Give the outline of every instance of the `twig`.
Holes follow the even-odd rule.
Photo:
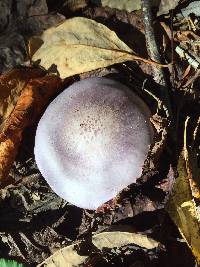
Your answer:
[[[176,46],[175,50],[176,52],[180,57],[181,58],[185,58],[188,62],[195,70],[199,68],[200,63],[188,53],[181,47],[180,46]]]
[[[160,55],[156,41],[153,26],[153,19],[151,9],[151,1],[147,0],[142,0],[142,5],[143,17],[145,32],[146,43],[148,52],[149,55],[152,60],[157,62],[161,62],[161,58]],[[167,88],[167,82],[162,68],[157,68],[156,66],[152,66],[154,74],[154,79],[157,83],[161,85],[160,88],[161,93],[163,100],[167,106],[168,114],[167,114],[172,121],[172,115],[170,99],[169,92]]]
[[[181,57],[179,58],[184,58],[188,61],[188,65],[189,63],[196,71],[200,66],[200,61],[196,60],[194,55],[192,55],[191,51],[189,54],[181,45],[180,43],[179,46],[176,42],[175,48],[174,46],[176,53]],[[161,22],[161,25],[165,31],[170,40],[172,40],[172,36],[171,36],[169,27],[163,22]]]
[[[171,40],[170,38],[171,46],[171,60],[173,64],[172,65],[171,73],[172,77],[171,82],[172,80],[172,88],[175,89],[175,72],[174,57],[174,46],[173,31],[174,31],[173,26],[173,10],[171,10],[170,13],[170,32]]]

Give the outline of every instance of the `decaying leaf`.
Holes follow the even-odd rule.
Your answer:
[[[190,185],[192,195],[195,200],[200,200],[200,183],[199,179],[200,175],[200,170],[198,167],[197,153],[195,145],[191,147],[187,145],[187,132],[185,129],[184,136],[184,159],[185,157],[187,171]],[[187,117],[185,125],[186,127],[190,118],[190,117]]]
[[[179,4],[180,0],[161,0],[158,13],[156,14],[159,16],[164,14],[168,14],[170,10],[171,10],[175,9],[178,4]]]
[[[196,126],[193,133],[193,138],[192,145],[187,149],[189,150],[188,157],[188,164],[190,171],[192,174],[191,180],[190,178],[191,184],[192,193],[194,197],[194,198],[198,200],[199,203],[200,199],[200,178],[199,180],[200,174],[200,169],[198,163],[198,156],[197,158],[199,148],[198,144],[200,125],[200,117],[199,117],[196,123]]]
[[[109,248],[116,247],[121,247],[128,244],[134,244],[147,249],[152,249],[158,247],[159,243],[156,241],[144,235],[137,233],[121,232],[115,231],[117,232],[105,232],[94,235],[92,240],[94,245],[99,249],[101,250],[105,247]]]
[[[65,8],[71,12],[74,12],[80,9],[85,8],[88,4],[88,0],[65,0],[63,6]]]
[[[100,4],[98,3],[101,2],[101,6],[106,7],[122,10],[124,10],[128,12],[131,12],[142,9],[141,8],[141,0],[133,0],[135,1],[129,0],[103,0],[99,1],[95,0],[91,0],[96,4]],[[159,5],[160,1],[158,0],[151,0],[152,5],[157,7]]]
[[[39,267],[78,267],[79,265],[84,263],[87,258],[87,256],[85,256],[79,255],[75,249],[75,245],[70,245],[58,251],[48,258],[43,262],[40,264],[36,266]]]
[[[144,235],[136,233],[122,232],[117,231],[113,232],[105,232],[97,234],[92,237],[92,242],[95,247],[100,251],[104,248],[119,248],[126,245],[130,244],[134,244],[141,247],[148,249],[153,249],[159,247],[160,243]],[[38,267],[77,267],[84,263],[87,259],[90,253],[89,251],[87,256],[79,255],[75,248],[80,242],[73,245],[71,245],[59,250],[47,259],[42,263],[37,266]]]
[[[14,107],[17,101],[17,100],[23,89],[25,87],[29,80],[44,75],[44,71],[40,69],[32,68],[21,68],[17,69],[14,69],[0,76],[0,126],[10,114]]]
[[[59,77],[55,76],[45,76],[30,80],[21,93],[13,110],[9,116],[4,123],[3,128],[0,134],[0,181],[3,186],[11,166],[15,158],[21,139],[24,128],[34,123],[36,118],[41,114],[49,100],[61,87],[61,81]]]
[[[7,185],[7,177],[10,169],[15,159],[18,149],[20,142],[21,142],[22,130],[18,130],[17,132],[10,137],[3,137],[0,133],[0,187]]]
[[[186,1],[188,2],[185,2],[189,4],[184,8],[181,9],[179,14],[177,14],[177,17],[181,17],[180,18],[184,17],[186,18],[190,16],[190,14],[194,14],[196,17],[200,16],[200,8],[199,1]]]
[[[184,149],[182,153],[179,158],[177,169],[178,169],[178,176],[176,179],[172,194],[169,201],[167,205],[167,210],[170,216],[174,222],[177,226],[181,234],[186,241],[188,245],[191,249],[198,263],[200,263],[200,215],[197,209],[192,193],[190,179],[192,179],[192,173],[190,172],[190,168],[188,168],[188,153],[185,141]],[[186,132],[186,127],[185,128],[185,134]],[[187,119],[186,122],[187,125]]]
[[[125,10],[129,12],[130,12],[141,9],[141,0],[133,0],[135,1],[129,0],[102,0],[101,2],[103,7],[107,6],[111,8],[115,8],[121,10]]]
[[[116,33],[112,31],[105,26],[90,19],[79,17],[74,17],[55,27],[50,28],[43,33],[39,41],[39,37],[30,40],[29,45],[31,47],[40,47],[32,57],[33,61],[37,61],[43,67],[48,70],[55,66],[62,79],[73,75],[82,73],[119,63],[131,60],[136,60],[161,66],[167,66],[139,57],[123,42],[117,37]],[[39,45],[43,42],[43,45]]]

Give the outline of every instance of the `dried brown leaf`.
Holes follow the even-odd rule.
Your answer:
[[[6,178],[7,178],[8,174],[13,162],[14,162],[18,149],[21,139],[21,137],[22,131],[18,131],[16,134],[9,138],[2,138],[1,136],[0,147],[0,182],[1,186],[3,186],[7,185],[7,181],[9,183]]]
[[[35,122],[35,121],[44,109],[50,98],[58,92],[61,87],[61,79],[56,76],[47,76],[43,77],[37,78],[30,80],[23,90],[13,110],[10,115],[5,122],[1,133],[0,134],[0,181],[2,184],[5,182],[11,166],[15,158],[21,138],[22,133],[25,127],[29,126]]]
[[[32,68],[20,68],[18,69],[14,69],[8,72],[7,72],[0,76],[0,125],[6,120],[12,111],[17,101],[17,100],[23,89],[25,87],[29,80],[34,78],[43,76],[45,72],[40,69]]]

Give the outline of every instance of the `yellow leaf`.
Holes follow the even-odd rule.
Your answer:
[[[107,6],[111,8],[115,8],[121,10],[125,10],[129,12],[130,12],[141,9],[141,0],[133,0],[135,1],[129,0],[101,0],[102,6]]]
[[[92,242],[95,247],[100,250],[104,248],[110,248],[121,247],[130,244],[135,244],[141,247],[148,249],[153,249],[159,247],[160,243],[142,234],[125,232],[116,231],[114,232],[105,232],[97,234],[92,237]],[[86,261],[88,257],[91,252],[88,252],[88,255],[84,256],[79,255],[75,248],[76,245],[81,243],[80,241],[74,245],[71,245],[61,249],[48,258],[43,262],[36,267],[78,267]]]
[[[144,235],[137,233],[121,232],[115,231],[117,232],[103,232],[94,236],[92,240],[93,240],[93,244],[99,249],[103,249],[105,247],[110,248],[117,247],[121,247],[132,243],[144,248],[148,249],[152,249],[158,247],[158,242]]]
[[[55,66],[61,78],[65,78],[74,75],[109,66],[113,64],[120,63],[130,60],[137,60],[161,66],[167,66],[144,59],[138,56],[123,42],[117,37],[116,33],[112,31],[105,26],[90,19],[79,17],[74,17],[55,27],[53,27],[45,31],[40,38],[29,39],[29,50],[35,51],[35,47],[40,47],[35,53],[32,58],[33,61],[39,61],[41,66],[48,70]],[[34,49],[30,48],[34,47]]]
[[[77,267],[84,263],[84,262],[87,258],[87,256],[83,256],[79,255],[75,249],[75,245],[71,245],[59,250],[52,255],[43,262],[40,264],[36,266],[39,267]]]
[[[169,200],[166,208],[170,216],[174,222],[177,226],[181,234],[186,241],[188,245],[191,249],[198,263],[200,264],[200,219],[198,211],[192,193],[190,183],[191,174],[188,167],[188,153],[186,143],[186,128],[185,126],[184,144],[185,142],[183,153],[180,155],[177,168],[178,172],[178,176],[176,179],[172,194]],[[186,123],[186,125],[188,121],[188,117]]]
[[[200,199],[200,178],[199,180],[200,174],[200,170],[198,166],[197,151],[197,145],[195,145],[195,140],[196,136],[199,126],[200,119],[198,119],[196,128],[193,134],[193,138],[194,138],[192,145],[188,146],[187,143],[187,132],[185,128],[184,139],[184,155],[186,163],[187,171],[189,179],[191,191],[194,198],[194,199],[199,201]],[[185,126],[187,126],[187,124],[190,118],[188,116],[185,123]]]

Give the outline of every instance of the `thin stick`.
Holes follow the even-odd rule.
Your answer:
[[[142,5],[143,17],[145,32],[146,44],[148,53],[151,59],[156,62],[161,62],[161,58],[160,55],[156,41],[153,26],[153,19],[151,9],[151,1],[147,0],[142,0]],[[165,75],[162,68],[159,68],[155,66],[152,66],[154,74],[154,79],[157,83],[161,85],[160,88],[162,99],[167,107],[168,111],[168,115],[171,120],[172,120],[172,113],[170,99],[169,92],[167,88],[167,84],[166,80]]]

